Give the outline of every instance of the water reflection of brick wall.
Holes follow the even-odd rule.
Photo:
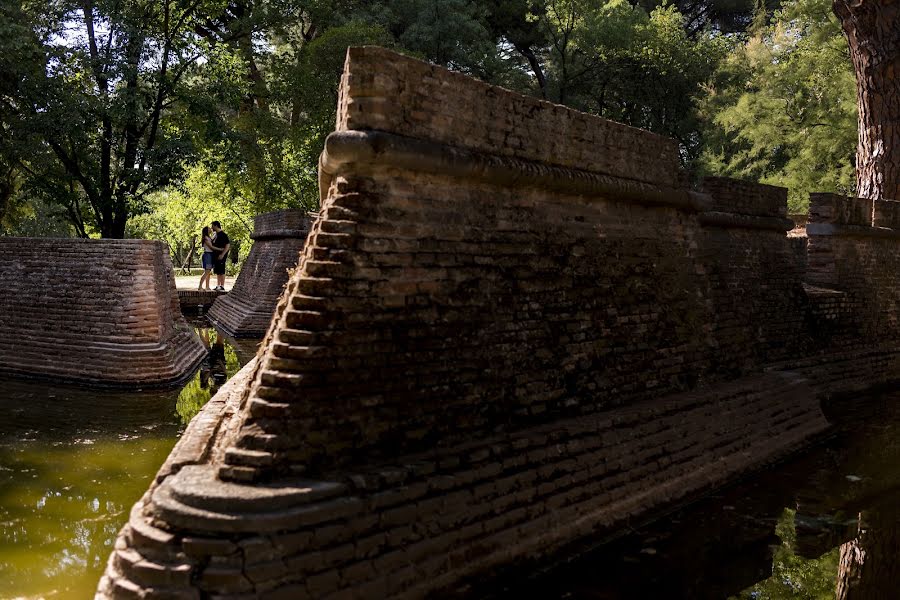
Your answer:
[[[0,238],[0,281],[4,285],[0,297],[0,370],[21,374],[100,383],[152,385],[176,381],[186,376],[200,360],[203,348],[181,315],[171,265],[166,248],[162,243],[136,240],[100,240],[17,238]]]
[[[378,48],[350,49],[341,88],[338,125],[321,158],[322,206],[258,360],[239,389],[204,414],[130,518],[99,589],[102,598],[142,591],[296,597],[423,597],[531,558],[545,558],[571,542],[603,534],[784,454],[828,427],[819,407],[819,397],[843,390],[840,378],[821,374],[855,369],[874,384],[896,377],[892,348],[859,342],[847,348],[816,335],[801,246],[790,240],[784,189],[713,178],[691,191],[678,171],[677,145],[670,140],[513,93]]]

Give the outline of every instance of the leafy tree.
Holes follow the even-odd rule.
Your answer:
[[[515,84],[519,64],[518,60],[510,60],[498,47],[496,34],[489,25],[489,8],[480,2],[469,0],[389,0],[374,4],[369,10],[373,20],[389,32],[395,41],[394,45],[431,62],[498,84]]]
[[[702,104],[702,115],[708,120],[707,145],[698,164],[701,171],[760,181],[789,188],[789,206],[792,211],[805,211],[811,191],[853,192],[853,155],[856,133],[856,107],[852,72],[846,47],[837,20],[831,12],[828,0],[794,0],[778,13],[773,23],[734,48],[722,65]]]
[[[16,91],[5,94],[17,117],[10,127],[13,138],[38,151],[18,164],[46,196],[65,205],[80,234],[85,235],[92,229],[104,237],[122,237],[129,214],[141,211],[144,197],[178,176],[187,149],[185,132],[166,120],[168,107],[179,99],[186,76],[190,74],[204,51],[193,31],[202,3],[177,0],[86,0],[79,3],[61,0],[47,4],[23,2],[20,9],[8,8],[23,26],[2,42],[11,60],[28,59]]]
[[[780,0],[675,0],[670,3],[680,13],[684,16],[685,31],[693,37],[708,29],[712,29],[724,33],[743,33],[753,25],[754,20],[758,18],[758,14],[761,8],[765,15],[770,15],[782,5]],[[642,0],[637,3],[649,11],[668,3],[664,0]]]
[[[680,142],[686,158],[692,158],[699,153],[701,123],[696,119],[695,98],[716,69],[727,49],[722,37],[710,34],[691,39],[685,31],[683,18],[673,7],[661,6],[650,13],[623,0],[611,0],[601,5],[577,0],[549,0],[540,21],[550,42],[546,52],[549,98],[598,115],[675,138]]]
[[[221,221],[234,245],[240,248],[240,261],[249,253],[253,210],[247,202],[228,193],[227,177],[222,172],[210,172],[200,164],[190,168],[182,187],[172,186],[160,191],[149,194],[147,198],[148,210],[142,214],[133,216],[129,221],[127,231],[129,237],[144,237],[163,241],[168,244],[177,267],[185,261],[190,247],[199,251],[201,229],[215,220]]]
[[[317,159],[333,126],[339,79],[348,45],[384,45],[501,85],[679,139],[686,163],[697,158],[708,134],[718,147],[704,153],[703,165],[727,171],[721,156],[748,143],[729,128],[725,109],[762,66],[749,66],[750,44],[733,43],[717,32],[735,26],[728,14],[746,20],[748,0],[681,0],[674,6],[655,2],[564,0],[304,0],[295,3],[284,0],[54,0],[49,3],[22,0],[4,5],[0,33],[0,222],[29,214],[30,203],[58,204],[78,235],[128,235],[156,236],[181,245],[197,226],[183,211],[207,200],[218,211],[234,208],[248,224],[253,214],[284,207],[314,208],[317,203]],[[215,183],[216,193],[197,191],[198,174]],[[707,88],[717,96],[697,110],[697,100]],[[742,55],[717,71],[727,50]],[[714,119],[715,126],[704,128],[702,118]],[[716,85],[706,86],[716,72]]]
[[[58,204],[49,203],[40,197],[33,197],[20,194],[16,194],[0,221],[0,235],[7,236],[32,237],[72,237],[75,233],[73,228],[64,211]]]
[[[393,46],[393,39],[383,27],[357,21],[351,21],[345,24],[329,28],[315,39],[305,44],[287,59],[283,58],[274,63],[273,96],[279,104],[291,107],[291,123],[284,129],[287,133],[284,139],[286,172],[295,204],[314,210],[318,202],[318,158],[324,147],[324,141],[335,125],[339,82],[349,46],[370,45]]]
[[[546,76],[544,71],[545,67],[540,56],[541,50],[549,44],[547,33],[540,22],[538,16],[543,13],[543,4],[537,0],[488,0],[485,4],[487,12],[486,24],[501,49],[511,47],[526,63],[532,74],[537,93],[544,99],[548,97]]]

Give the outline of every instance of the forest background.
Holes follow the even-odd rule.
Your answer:
[[[74,0],[2,0],[0,7],[0,235],[151,238],[167,241],[180,265],[200,227],[219,218],[246,256],[253,215],[281,208],[317,209],[316,167],[325,137],[334,127],[338,83],[348,45],[380,44],[510,89],[675,138],[679,142],[683,166],[695,176],[723,175],[789,187],[789,212],[804,212],[809,191],[853,192],[857,129],[855,80],[847,44],[829,0],[634,0]]]

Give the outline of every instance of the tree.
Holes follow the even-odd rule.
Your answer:
[[[892,0],[833,0],[833,10],[840,20],[848,42],[856,77],[859,139],[856,158],[857,178],[857,194],[862,197],[879,199],[883,198],[900,200],[900,4]]]
[[[900,532],[896,507],[892,504],[888,506],[875,506],[859,514],[857,536],[840,547],[840,559],[835,594],[836,600],[889,600],[895,598],[900,585],[900,566],[895,558],[900,547]]]
[[[233,247],[239,247],[241,260],[249,251],[253,223],[251,216],[256,213],[246,201],[229,193],[226,175],[221,172],[210,172],[202,164],[189,167],[184,182],[179,186],[170,186],[163,190],[147,195],[148,210],[143,214],[133,216],[128,222],[127,233],[130,237],[144,237],[163,241],[168,244],[176,266],[183,264],[191,247],[192,239],[198,239],[202,229],[214,220],[220,220],[228,232]]]
[[[674,7],[614,0],[599,3],[582,0],[321,0],[20,0],[0,6],[0,217],[25,214],[30,204],[58,205],[79,236],[154,235],[153,219],[132,218],[147,212],[165,211],[165,199],[183,198],[185,178],[201,170],[220,183],[229,206],[240,206],[248,222],[253,213],[288,207],[316,207],[316,172],[318,156],[333,125],[339,77],[348,45],[384,45],[494,83],[677,138],[689,160],[701,145],[695,98],[725,50],[723,37],[689,24]],[[704,23],[713,23],[733,0],[684,0]]]
[[[827,191],[848,194],[853,192],[853,151],[855,143],[856,105],[854,95],[852,69],[838,21],[831,12],[829,0],[793,0],[774,16],[773,23],[756,31],[744,42],[738,43],[721,64],[710,86],[704,90],[700,117],[707,125],[703,151],[695,166],[701,172],[753,180],[788,187],[790,211],[805,212],[810,191]]]
[[[623,0],[610,0],[601,4],[579,0],[550,0],[539,20],[549,44],[545,51],[548,99],[607,118],[674,138],[679,141],[686,160],[693,159],[701,149],[700,124],[696,117],[696,99],[704,84],[712,76],[725,53],[726,47],[721,36],[710,34],[690,38],[684,29],[683,17],[671,6],[658,7],[650,13]]]
[[[183,81],[203,52],[191,28],[202,3],[182,0],[65,0],[52,3],[23,3],[21,7],[4,4],[2,21],[15,23],[3,38],[1,51],[11,63],[22,61],[15,71],[16,88],[4,86],[3,100],[12,118],[3,123],[11,139],[31,150],[27,155],[5,152],[28,178],[26,186],[63,205],[81,236],[93,228],[103,237],[123,237],[128,216],[141,210],[141,203],[146,194],[165,185],[180,173],[187,138],[178,127],[166,122],[167,110],[178,98]]]
[[[546,32],[542,27],[537,15],[543,14],[543,8],[537,0],[490,0],[485,3],[487,12],[486,23],[494,39],[498,41],[500,46],[508,44],[525,60],[534,78],[538,93],[542,98],[547,99],[547,80],[539,53],[548,43]]]

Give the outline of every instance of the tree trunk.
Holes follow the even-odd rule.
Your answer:
[[[833,10],[840,20],[849,44],[851,58],[856,72],[859,136],[857,155],[857,195],[866,198],[900,200],[900,3],[896,0],[833,0]]]
[[[898,515],[896,509],[877,508],[860,514],[857,537],[841,546],[835,596],[837,600],[891,600],[896,598],[900,587],[900,564],[897,559],[900,548],[900,530],[897,519]]]

